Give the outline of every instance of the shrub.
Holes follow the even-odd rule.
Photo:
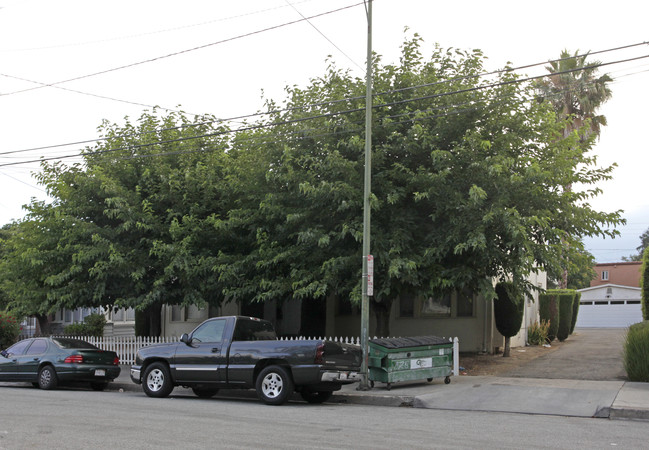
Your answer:
[[[549,321],[542,321],[539,325],[539,321],[533,322],[528,329],[528,343],[531,345],[543,345],[548,343],[548,337]]]
[[[556,338],[559,325],[559,311],[557,295],[548,291],[545,293],[539,295],[539,313],[541,321],[545,321],[548,322],[548,336],[547,338],[548,342],[552,342]]]
[[[641,298],[641,307],[643,318],[643,320],[649,320],[649,247],[647,247],[643,253],[640,284],[642,297]]]
[[[559,326],[557,332],[557,338],[562,342],[568,338],[572,324],[573,305],[575,297],[575,290],[562,290],[557,293],[559,310]]]
[[[104,328],[106,320],[103,314],[90,314],[84,319],[84,323],[77,323],[66,326],[63,334],[77,336],[90,336],[99,337],[103,336]]]
[[[19,335],[21,329],[18,321],[15,316],[7,312],[0,311],[0,349],[4,349],[12,345],[17,339]]]
[[[510,343],[511,337],[516,335],[519,331],[522,325],[524,302],[522,295],[520,295],[512,283],[501,282],[497,284],[495,289],[497,296],[494,302],[494,313],[497,330],[505,337],[505,348],[503,356],[510,356]]]
[[[573,301],[573,306],[572,321],[570,330],[570,334],[573,334],[576,324],[580,304],[581,292],[579,292],[575,291],[575,297]]]
[[[649,382],[649,321],[645,321],[640,323],[630,326],[625,340],[623,355],[624,367],[630,381]]]

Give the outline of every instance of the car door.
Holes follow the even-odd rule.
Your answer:
[[[204,322],[191,334],[188,343],[180,343],[177,347],[172,369],[174,372],[176,381],[180,384],[184,382],[201,383],[224,383],[226,379],[225,374],[227,350],[224,346],[224,337],[227,323],[227,319],[215,319]]]
[[[27,339],[17,343],[5,350],[0,357],[0,381],[21,381],[25,379],[23,374],[20,373],[18,363],[19,359],[24,353],[31,343],[33,339]]]
[[[18,370],[22,378],[28,381],[35,382],[38,378],[38,372],[40,363],[47,351],[48,347],[48,343],[47,339],[34,339],[22,356],[17,357],[18,366]]]

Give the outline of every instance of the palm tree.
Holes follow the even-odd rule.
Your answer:
[[[586,61],[588,54],[580,55],[576,52],[572,54],[567,50],[562,50],[560,59],[550,62],[546,69],[551,74],[538,82],[537,87],[544,100],[549,101],[557,112],[559,120],[568,120],[564,132],[564,138],[572,132],[581,129],[587,121],[590,121],[587,135],[592,133],[599,135],[602,126],[607,125],[606,116],[597,114],[597,111],[601,105],[611,98],[612,93],[607,84],[614,80],[607,74],[597,77],[598,68],[602,63],[598,61]]]
[[[550,74],[545,78],[540,80],[536,86],[543,100],[551,103],[557,113],[558,120],[566,122],[562,133],[564,139],[571,135],[574,131],[580,131],[582,141],[587,139],[593,135],[599,136],[601,127],[607,125],[606,117],[597,113],[600,106],[612,97],[612,93],[607,84],[614,80],[607,74],[597,76],[598,68],[602,63],[598,61],[586,61],[588,54],[579,55],[577,50],[573,55],[567,50],[563,50],[559,59],[551,62],[546,68]],[[566,267],[560,284],[560,288],[566,288],[568,271]],[[572,185],[564,186],[564,191],[571,191]],[[584,125],[589,129],[583,130]]]

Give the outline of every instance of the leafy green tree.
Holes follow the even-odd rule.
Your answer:
[[[8,256],[2,263],[4,285],[11,295],[13,308],[25,314],[36,314],[39,320],[58,309],[84,306],[133,307],[142,312],[147,324],[142,332],[156,336],[160,331],[160,309],[163,304],[197,304],[218,303],[223,298],[210,269],[214,265],[212,249],[220,247],[215,241],[220,235],[211,232],[213,223],[224,210],[220,188],[227,144],[223,128],[215,127],[214,117],[201,117],[190,123],[181,113],[160,118],[154,113],[143,113],[135,125],[128,121],[122,126],[104,123],[100,129],[103,140],[85,152],[83,165],[44,164],[39,179],[54,200],[51,204],[32,202],[26,220],[18,224],[12,238],[8,242]]]
[[[497,329],[505,338],[505,344],[503,354],[504,357],[510,357],[511,342],[511,338],[519,332],[522,325],[524,309],[524,296],[520,294],[512,283],[506,282],[501,282],[496,285],[495,289],[497,297],[494,301],[494,316]]]
[[[180,114],[144,113],[136,123],[101,125],[102,140],[85,153],[83,165],[44,164],[39,179],[54,200],[51,204],[31,203],[28,216],[7,239],[8,256],[0,263],[0,276],[14,306],[27,314],[47,314],[63,307],[91,306],[134,307],[150,326],[137,328],[144,334],[158,333],[161,304],[217,305],[224,301],[259,302],[295,299],[317,302],[327,300],[360,301],[363,179],[364,173],[364,82],[331,65],[323,76],[314,78],[306,88],[288,87],[284,105],[267,102],[267,117],[232,136],[211,117],[189,120]],[[582,236],[617,234],[608,227],[621,221],[619,213],[594,212],[587,201],[600,192],[593,185],[610,177],[610,168],[599,168],[589,152],[595,136],[577,132],[562,138],[563,128],[547,103],[533,102],[534,86],[520,82],[510,71],[501,72],[497,84],[482,79],[484,57],[480,51],[444,50],[436,46],[428,59],[421,54],[421,40],[417,35],[404,43],[400,64],[385,66],[377,55],[373,61],[375,99],[372,166],[372,252],[375,257],[375,287],[371,306],[377,320],[377,334],[387,335],[392,301],[403,293],[433,296],[464,288],[491,300],[496,295],[491,280],[510,280],[521,293],[532,288],[526,281],[531,272],[545,270],[556,277],[566,256],[571,259]],[[584,185],[584,191],[565,191],[562,186]]]
[[[561,187],[578,183],[588,186],[610,177],[610,168],[596,168],[594,158],[588,155],[594,139],[578,133],[562,138],[562,125],[555,121],[548,104],[525,101],[533,96],[532,86],[516,83],[516,77],[504,71],[499,84],[488,89],[477,75],[483,71],[482,53],[435,49],[428,61],[421,56],[418,36],[404,44],[400,66],[381,65],[378,56],[374,61],[375,99],[372,166],[372,252],[375,257],[375,284],[371,307],[377,319],[377,334],[389,335],[388,321],[392,301],[405,291],[427,296],[465,288],[493,299],[492,279],[511,279],[522,291],[531,288],[525,281],[530,272],[543,269],[560,274],[562,258],[579,248],[576,236],[599,234],[616,235],[601,225],[619,223],[620,215],[595,212],[583,201],[598,194],[597,189],[566,193]],[[258,160],[269,165],[259,173],[242,165],[257,192],[265,193],[261,202],[246,203],[224,224],[234,235],[246,229],[249,246],[226,256],[219,270],[230,296],[264,301],[268,299],[299,298],[308,301],[327,297],[360,300],[362,223],[364,83],[331,65],[323,77],[315,78],[307,88],[289,87],[285,109],[270,116],[275,125],[232,145],[239,154],[265,152]],[[259,149],[259,142],[266,142],[265,151]]]

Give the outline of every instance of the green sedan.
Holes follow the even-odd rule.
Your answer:
[[[27,338],[0,352],[0,382],[30,382],[36,387],[43,389],[55,389],[59,383],[74,382],[89,382],[93,390],[104,390],[109,382],[117,378],[120,372],[119,359],[117,353],[110,351],[104,351],[83,340],[66,338]]]

